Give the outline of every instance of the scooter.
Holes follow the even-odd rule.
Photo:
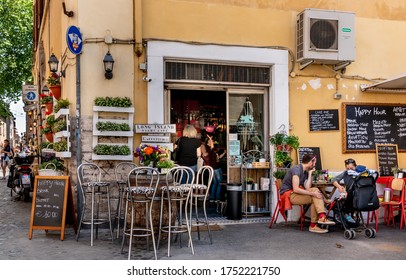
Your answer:
[[[34,175],[31,166],[36,156],[14,156],[14,162],[10,168],[10,175],[8,185],[12,190],[11,195],[13,191],[18,195],[23,198],[25,202],[30,202],[30,194],[33,190]]]

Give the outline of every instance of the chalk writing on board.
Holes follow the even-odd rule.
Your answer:
[[[379,172],[380,176],[391,176],[393,175],[392,168],[399,165],[398,164],[397,149],[397,145],[376,145],[377,157]]]
[[[320,149],[319,147],[299,147],[297,151],[298,153],[299,164],[300,163],[302,163],[302,159],[305,154],[313,154],[315,155],[317,159],[316,164],[316,170],[322,170],[322,162],[321,158]]]
[[[335,130],[339,130],[338,111],[339,110],[309,110],[309,123],[310,131],[322,131]]]
[[[375,144],[397,144],[400,150],[406,150],[406,106],[402,106],[398,104],[388,104],[350,103],[343,103],[344,128],[343,131],[343,146],[344,152],[349,151],[375,151]]]
[[[60,226],[62,222],[62,213],[64,202],[65,197],[64,196],[66,184],[66,179],[38,179],[37,183],[35,200],[34,217],[34,226]]]

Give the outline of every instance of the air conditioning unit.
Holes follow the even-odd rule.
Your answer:
[[[310,9],[306,9],[297,16],[296,37],[296,57],[301,66],[301,69],[312,63],[321,64],[347,65],[355,60],[355,32],[354,28],[355,18],[355,13],[329,10]]]

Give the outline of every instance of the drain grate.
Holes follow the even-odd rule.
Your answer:
[[[258,217],[248,218],[244,218],[240,220],[229,220],[225,217],[209,217],[208,220],[210,224],[226,225],[239,224],[261,223],[269,223],[271,219],[270,217]]]

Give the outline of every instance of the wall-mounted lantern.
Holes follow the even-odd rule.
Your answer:
[[[103,60],[105,73],[105,78],[108,79],[112,79],[113,75],[113,72],[114,60],[112,56],[109,51],[108,51],[105,56]]]

